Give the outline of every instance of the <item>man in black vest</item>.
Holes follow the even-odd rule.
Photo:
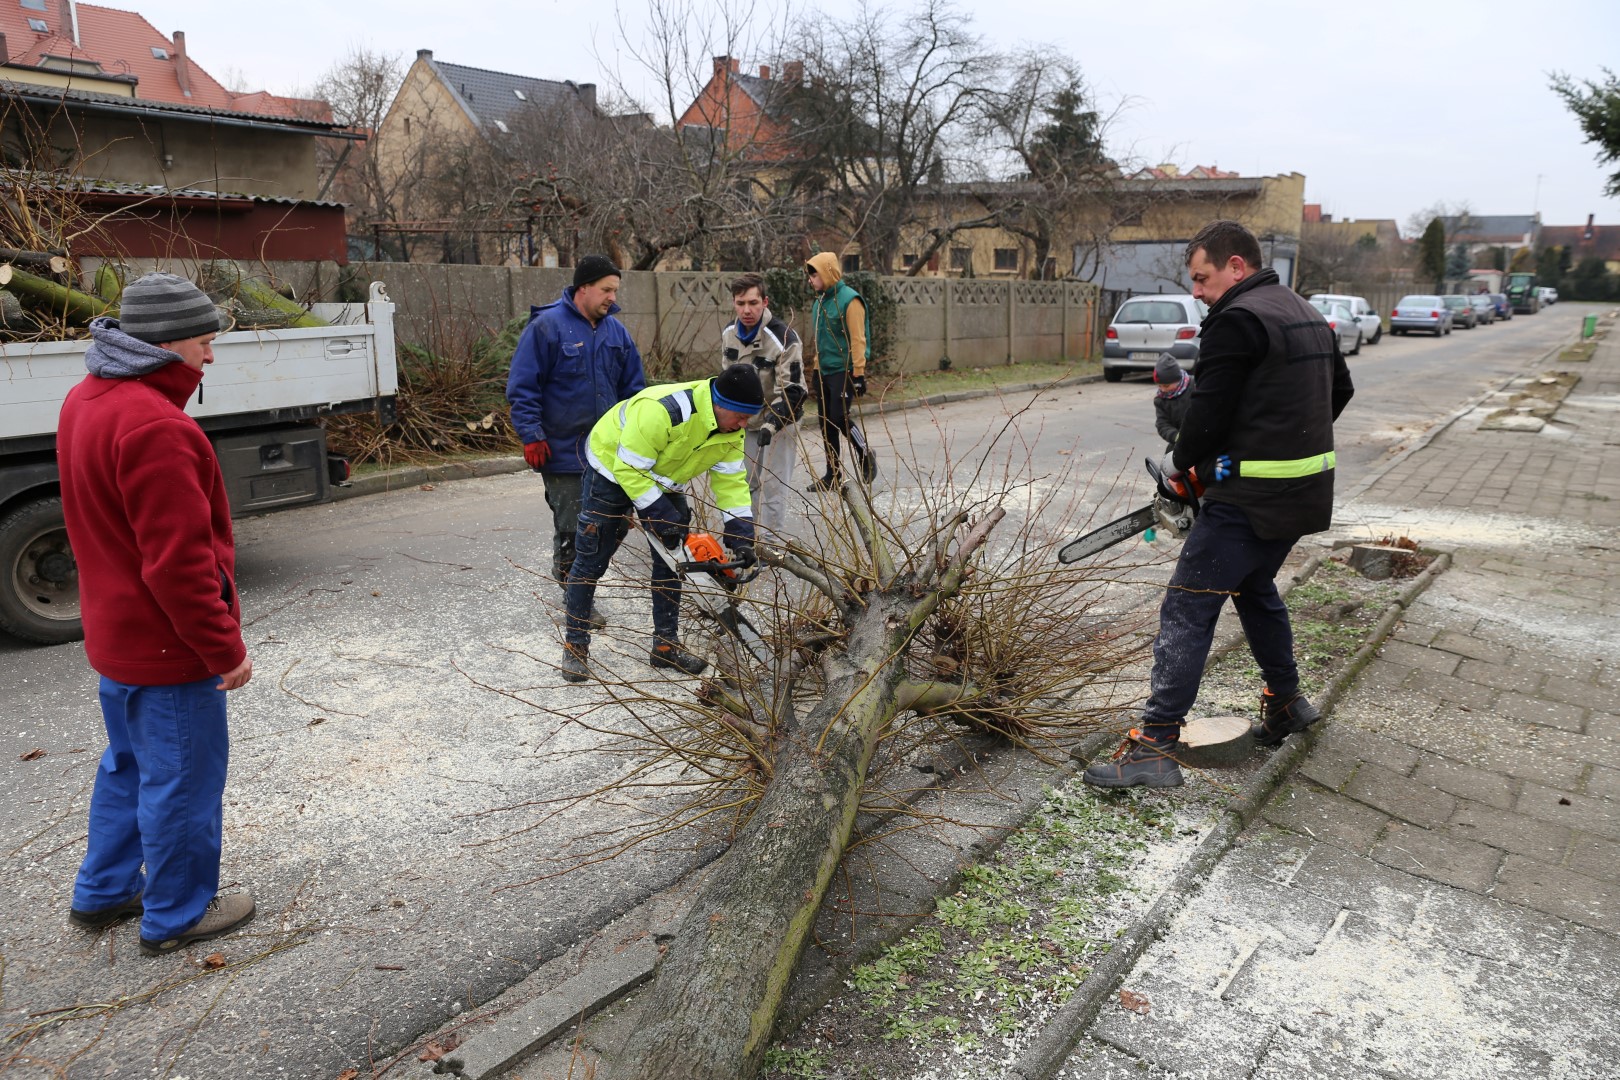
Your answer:
[[[1184,782],[1177,761],[1180,727],[1195,701],[1221,607],[1230,595],[1266,684],[1253,734],[1258,744],[1271,747],[1320,719],[1318,710],[1300,693],[1290,620],[1273,579],[1298,538],[1330,527],[1335,459],[1332,425],[1353,394],[1352,381],[1334,335],[1320,315],[1262,265],[1258,240],[1238,222],[1221,220],[1205,225],[1185,251],[1195,296],[1211,305],[1202,325],[1197,381],[1176,444],[1161,466],[1170,483],[1203,495],[1201,512],[1185,544],[1161,606],[1149,697],[1140,719],[1112,760],[1088,767],[1083,780],[1100,787],[1174,787]]]

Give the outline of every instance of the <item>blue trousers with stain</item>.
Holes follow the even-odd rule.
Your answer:
[[[102,677],[99,694],[108,740],[95,780],[90,806],[87,853],[74,882],[73,908],[89,912],[114,907],[145,891],[141,936],[151,941],[172,938],[198,922],[218,890],[222,835],[222,799],[229,757],[225,691],[219,689],[217,675],[196,682],[161,686],[130,685]]]

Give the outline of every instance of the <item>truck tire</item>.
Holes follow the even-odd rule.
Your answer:
[[[47,645],[81,640],[84,634],[80,615],[79,574],[68,542],[60,497],[53,496],[22,503],[0,518],[0,629],[26,640]]]

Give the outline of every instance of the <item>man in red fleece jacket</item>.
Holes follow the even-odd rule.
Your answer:
[[[156,956],[231,932],[252,919],[255,904],[248,894],[218,895],[223,795],[228,750],[225,692],[247,684],[253,671],[241,635],[229,507],[213,446],[182,406],[199,387],[220,325],[216,307],[194,284],[171,274],[148,274],[123,290],[119,318],[93,319],[86,364],[90,374],[68,394],[60,415],[57,448],[65,521],[79,571],[87,658],[101,676],[99,696],[108,738],[92,792],[87,853],[75,882],[70,922],[94,930],[139,914],[141,951]]]

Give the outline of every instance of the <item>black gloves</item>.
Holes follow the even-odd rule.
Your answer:
[[[775,431],[770,426],[762,426],[757,431],[757,445],[763,448],[770,445]]]
[[[867,393],[867,388],[866,377],[863,375],[856,375],[851,377],[850,384],[852,391],[854,397],[864,397]]]

